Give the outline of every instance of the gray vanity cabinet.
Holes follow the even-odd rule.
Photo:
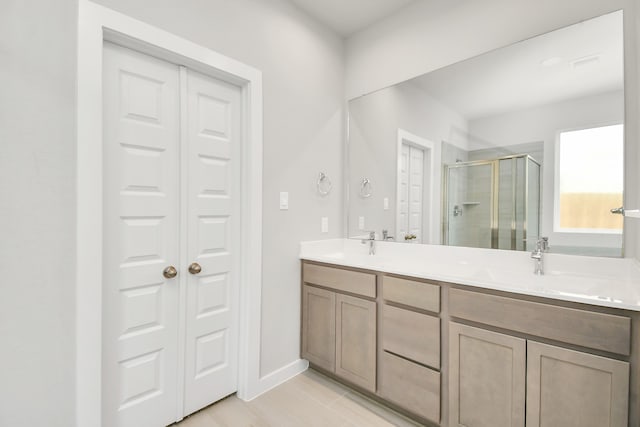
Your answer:
[[[639,318],[622,311],[504,293],[464,288],[458,285],[342,267],[306,261],[302,265],[302,324],[301,355],[314,366],[359,388],[374,397],[382,399],[420,422],[448,427],[625,427],[638,425],[640,403],[636,391],[640,344],[631,339],[632,319],[640,330]]]
[[[450,427],[523,427],[525,423],[525,380],[526,340],[452,322],[449,326],[450,336],[449,361],[450,411]]]
[[[374,274],[333,268],[307,263],[303,263],[301,356],[317,367],[332,373],[354,384],[372,392],[376,392],[377,340],[377,307],[375,299],[376,291],[376,279]]]
[[[568,427],[626,427],[628,422],[629,364],[621,361],[535,342],[529,341],[527,347],[527,410],[526,423],[527,427],[559,426]]]
[[[449,323],[450,338],[449,349],[450,372],[449,379],[450,426],[459,427],[512,427],[516,426],[539,427],[627,427],[629,417],[629,374],[630,366],[628,362],[589,353],[590,348],[625,357],[630,351],[630,318],[607,313],[596,312],[450,288],[449,297],[450,315],[454,318],[513,331],[518,337],[453,322]],[[584,352],[538,342],[545,339],[582,347]]]

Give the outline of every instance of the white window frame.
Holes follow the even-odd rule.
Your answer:
[[[561,135],[565,133],[611,126],[620,125],[624,127],[624,123],[620,121],[601,123],[572,128],[563,129],[556,132],[554,148],[554,199],[553,222],[553,233],[579,234],[614,235],[622,235],[624,230],[599,229],[589,228],[562,228],[560,225],[560,153]],[[624,143],[624,135],[623,137],[623,145]]]

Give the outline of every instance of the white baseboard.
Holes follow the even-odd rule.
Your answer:
[[[250,401],[294,377],[307,370],[309,365],[308,361],[304,359],[299,359],[279,369],[260,378],[258,382],[248,395],[241,397],[244,401]]]

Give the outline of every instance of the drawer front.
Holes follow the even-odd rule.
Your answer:
[[[383,305],[382,341],[383,349],[393,353],[436,369],[440,369],[440,319],[435,317],[391,306]]]
[[[376,298],[376,278],[375,274],[354,271],[306,263],[303,263],[303,282],[334,289],[345,292],[372,298]]]
[[[382,290],[384,300],[397,303],[436,313],[440,313],[440,286],[432,284],[393,277],[389,276],[384,276]]]
[[[629,317],[593,312],[510,298],[451,288],[449,296],[450,316],[550,339],[562,342],[623,355],[630,355],[630,342],[631,322]]]
[[[380,384],[380,393],[382,397],[413,413],[436,423],[440,422],[440,373],[387,353],[383,351]]]

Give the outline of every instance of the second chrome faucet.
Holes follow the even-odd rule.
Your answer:
[[[544,275],[543,253],[547,251],[549,246],[548,245],[548,237],[543,237],[536,241],[536,248],[532,251],[531,256],[535,263],[534,270],[534,274],[539,275]]]

